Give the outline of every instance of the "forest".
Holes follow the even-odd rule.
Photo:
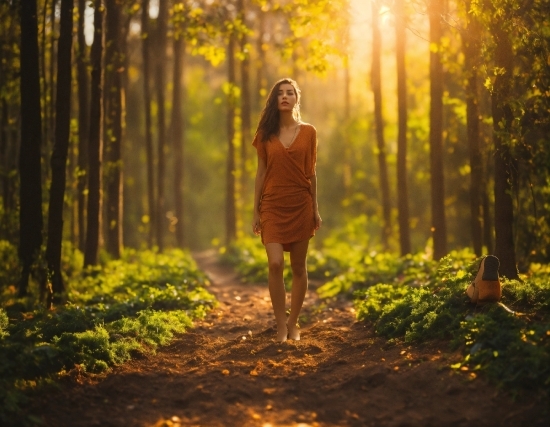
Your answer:
[[[79,363],[92,373],[123,362],[139,347],[163,345],[216,307],[215,298],[207,292],[208,281],[189,255],[211,249],[241,274],[245,282],[263,282],[267,269],[264,250],[251,228],[257,155],[252,142],[269,89],[281,77],[296,79],[301,89],[301,118],[317,128],[318,201],[323,224],[310,245],[309,268],[311,277],[325,282],[317,291],[321,299],[344,295],[355,300],[358,320],[376,322],[378,334],[410,341],[439,338],[434,312],[462,316],[455,300],[475,272],[475,261],[491,253],[500,260],[500,274],[508,287],[503,296],[508,309],[530,313],[526,324],[512,324],[543,347],[531,360],[549,360],[550,245],[550,0],[5,0],[0,3],[0,203],[0,339],[10,351],[0,358],[0,373],[13,369],[8,354],[17,355],[21,345],[49,348],[16,375],[31,381]],[[16,340],[32,327],[24,322],[51,322],[56,309],[72,325],[66,330],[60,327],[22,344],[6,344],[8,335]],[[415,286],[437,289],[439,280],[449,280],[449,305],[433,306]],[[464,338],[492,323],[486,319],[468,329],[455,322],[440,334],[475,346],[475,339]],[[22,401],[15,392],[17,380],[7,379],[0,419],[6,421]],[[85,356],[80,339],[104,340],[109,356]],[[525,378],[539,377],[541,387],[547,390],[550,378],[534,361]],[[423,314],[400,311],[400,301],[422,305]],[[114,336],[142,337],[114,348],[107,341]],[[168,328],[154,336],[144,332],[151,324]],[[403,321],[400,326],[387,321],[390,313]],[[66,355],[60,366],[51,363],[58,354]],[[372,287],[370,303],[362,300]],[[464,359],[456,369],[474,362]]]

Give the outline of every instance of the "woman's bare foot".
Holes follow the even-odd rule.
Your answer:
[[[288,334],[287,325],[285,324],[281,326],[277,326],[277,342],[284,342],[287,340]]]
[[[292,326],[288,326],[287,324],[288,332],[288,338],[296,341],[300,340],[300,333],[299,326],[296,324]]]

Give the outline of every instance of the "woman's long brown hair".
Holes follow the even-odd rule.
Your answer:
[[[267,142],[272,135],[278,135],[279,129],[278,91],[281,84],[290,84],[294,89],[297,99],[296,105],[294,107],[293,112],[293,116],[296,121],[301,121],[300,108],[300,96],[301,92],[297,83],[297,82],[289,78],[283,78],[275,83],[270,92],[267,99],[266,104],[260,115],[260,118],[256,133],[261,135],[261,142]]]

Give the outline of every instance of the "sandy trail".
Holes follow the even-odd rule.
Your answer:
[[[546,404],[535,399],[516,401],[481,378],[471,379],[469,373],[455,372],[447,368],[459,355],[450,353],[444,343],[425,346],[388,346],[384,340],[375,336],[369,325],[356,322],[351,303],[342,299],[323,303],[316,298],[314,282],[305,300],[301,340],[277,344],[267,285],[242,284],[231,269],[219,264],[213,251],[196,254],[196,260],[212,281],[210,289],[219,299],[220,306],[194,328],[154,355],[134,360],[100,377],[77,377],[65,383],[60,391],[33,403],[31,411],[42,419],[45,426],[141,426],[301,426],[468,426],[550,426],[550,415]]]

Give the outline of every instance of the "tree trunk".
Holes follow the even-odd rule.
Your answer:
[[[257,70],[256,77],[255,105],[259,110],[263,109],[264,100],[266,93],[264,93],[267,89],[266,66],[265,68],[266,60],[265,51],[263,47],[263,41],[265,30],[265,13],[260,8],[258,12],[259,15],[258,20],[258,31],[257,46],[256,50],[258,55],[256,69]]]
[[[467,133],[471,173],[470,178],[470,230],[474,252],[478,257],[482,255],[482,245],[483,241],[481,217],[483,182],[482,154],[480,147],[480,127],[478,99],[478,70],[480,27],[476,17],[468,12],[472,1],[468,0],[465,5],[468,22],[466,29],[462,34],[465,72],[467,78],[465,87],[467,115]]]
[[[73,11],[73,0],[61,0],[60,33],[58,44],[58,54],[56,96],[55,131],[55,138],[51,160],[52,180],[50,190],[48,224],[48,233],[46,255],[48,266],[48,270],[54,296],[54,301],[58,301],[65,289],[61,272],[61,253],[63,230],[63,217],[64,199],[66,184],[66,171],[70,131],[71,93],[71,84],[72,76],[71,72]]]
[[[226,245],[229,245],[236,237],[236,215],[235,192],[235,154],[234,139],[235,129],[234,125],[235,109],[235,101],[233,91],[236,82],[235,75],[235,37],[232,33],[229,37],[227,52],[227,66],[229,89],[227,96],[227,136],[228,148],[227,159],[226,182]]]
[[[397,151],[397,182],[399,235],[400,249],[401,256],[411,253],[410,231],[409,222],[408,186],[407,171],[407,98],[406,75],[405,57],[406,45],[406,17],[405,4],[404,0],[396,0],[395,6],[396,14],[396,50],[397,84],[398,124]]]
[[[390,216],[391,212],[390,201],[388,176],[386,160],[383,113],[382,102],[381,77],[381,37],[379,25],[379,11],[380,5],[377,0],[372,3],[372,24],[373,46],[371,76],[371,83],[374,99],[374,109],[375,127],[378,153],[379,175],[382,204],[383,222],[381,241],[384,249],[388,250],[389,244],[388,240],[391,233],[391,220]]]
[[[151,97],[150,80],[150,40],[151,36],[149,22],[149,0],[143,0],[141,25],[142,39],[143,78],[144,84],[145,133],[146,162],[147,174],[147,187],[149,218],[149,226],[148,241],[149,247],[153,246],[156,229],[155,225],[157,221],[156,208],[155,180],[154,167],[154,159],[152,129]]]
[[[107,236],[106,247],[108,252],[116,259],[120,258],[122,249],[122,155],[122,80],[121,75],[123,67],[123,54],[121,50],[121,9],[116,0],[107,0],[106,37],[106,55],[107,72],[105,77],[106,85],[109,89],[106,95],[106,125],[109,136],[106,140],[105,152],[108,163],[106,168],[108,172],[106,176],[107,181],[106,185],[107,219]]]
[[[179,34],[175,36],[173,47],[174,62],[173,75],[173,100],[171,126],[174,157],[174,192],[175,214],[177,221],[175,225],[175,230],[176,240],[178,247],[183,248],[185,244],[184,209],[183,189],[184,183],[184,128],[185,124],[182,113],[182,93],[183,63],[185,51],[184,47],[183,36]]]
[[[248,165],[248,148],[252,141],[251,128],[251,105],[250,82],[250,56],[247,47],[248,41],[247,37],[244,33],[240,39],[240,49],[243,56],[241,63],[241,197],[244,205],[246,205],[249,186],[250,175]],[[238,10],[242,20],[246,23],[246,8],[244,0],[239,0],[238,5]]]
[[[86,197],[85,193],[86,187],[87,163],[89,128],[90,111],[89,106],[89,81],[87,69],[88,62],[84,31],[84,17],[86,0],[78,0],[78,12],[77,39],[78,48],[77,55],[77,77],[78,99],[78,161],[77,184],[78,226],[78,248],[84,252],[85,241],[86,208],[85,210]]]
[[[21,142],[19,162],[20,192],[20,238],[18,255],[22,263],[22,274],[19,284],[19,296],[26,296],[30,271],[42,244],[42,234],[43,218],[42,213],[41,158],[42,129],[41,116],[40,91],[39,60],[37,19],[37,7],[36,0],[27,0],[20,3],[21,36],[20,57],[21,131]]]
[[[494,191],[495,199],[495,255],[500,259],[500,273],[510,279],[518,279],[513,230],[514,214],[513,215],[512,184],[515,180],[513,161],[510,150],[510,143],[507,139],[510,133],[513,117],[513,113],[509,104],[510,89],[512,85],[513,65],[514,54],[511,42],[507,34],[497,22],[492,31],[496,47],[495,56],[495,66],[503,70],[495,79],[492,95],[493,139],[495,150],[494,159],[495,171],[494,175],[495,183]]]
[[[84,256],[84,266],[96,265],[98,261],[98,253],[101,228],[102,196],[103,119],[103,74],[104,14],[102,0],[96,0],[94,7],[94,38],[91,50],[91,63],[92,69],[91,80],[90,130],[88,155],[89,161],[88,202],[87,215],[86,246]]]
[[[433,248],[433,259],[438,260],[447,254],[445,210],[444,201],[444,185],[442,136],[443,122],[443,67],[441,62],[440,43],[442,34],[441,19],[443,7],[443,0],[431,0],[429,9],[430,31],[430,45],[436,47],[430,50],[430,161],[431,183],[431,201]]]
[[[168,0],[159,0],[159,14],[157,20],[157,27],[156,48],[157,54],[156,58],[155,76],[158,114],[157,119],[158,138],[157,155],[158,159],[157,168],[157,211],[156,234],[157,244],[160,252],[162,252],[164,247],[165,211],[165,187],[165,157],[166,143],[165,138],[166,134],[165,115],[165,71],[166,49],[167,26],[168,4]]]

